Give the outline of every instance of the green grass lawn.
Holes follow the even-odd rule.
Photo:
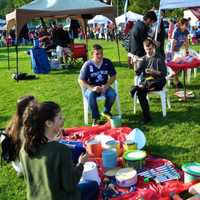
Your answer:
[[[124,49],[120,46],[120,56],[122,63],[121,65],[118,64],[117,47],[115,42],[98,41],[104,48],[104,55],[113,61],[117,70],[118,75],[120,100],[123,116],[123,124],[133,128],[137,127],[143,130],[147,138],[146,150],[151,153],[169,159],[180,166],[184,163],[193,161],[200,162],[200,85],[200,73],[197,74],[197,79],[192,76],[191,83],[187,87],[195,92],[195,98],[190,100],[186,103],[178,101],[177,97],[173,95],[175,91],[174,89],[169,89],[171,100],[172,109],[167,111],[167,117],[163,119],[161,111],[161,105],[159,97],[151,97],[150,106],[153,120],[151,124],[143,126],[141,122],[142,116],[140,106],[138,105],[138,112],[134,116],[133,111],[132,99],[128,96],[130,88],[133,83],[133,71],[128,69],[126,53]],[[30,94],[35,96],[40,101],[54,101],[61,105],[65,118],[65,127],[77,127],[83,125],[83,109],[81,92],[77,80],[81,65],[81,63],[70,69],[57,71],[53,71],[47,75],[37,75],[38,79],[34,80],[29,80],[17,82],[11,79],[11,75],[15,70],[15,58],[14,47],[11,51],[11,70],[7,69],[7,52],[5,48],[0,48],[0,127],[5,127],[12,114],[15,112],[17,99],[21,96]],[[25,185],[22,179],[18,178],[10,165],[3,164],[0,168],[0,200],[21,200],[25,199]],[[31,73],[30,59],[26,53],[27,47],[20,47],[19,60],[19,66],[20,72],[24,72]],[[95,41],[89,41],[89,55],[91,54],[90,50]],[[195,49],[199,50],[200,46],[196,46]]]

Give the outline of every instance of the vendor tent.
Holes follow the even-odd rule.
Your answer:
[[[161,0],[160,3],[160,8],[161,10],[170,9],[181,8],[185,8],[200,7],[200,0]]]
[[[6,20],[2,19],[0,19],[0,24],[5,24],[6,22]]]
[[[188,18],[192,19],[190,21],[190,25],[192,26],[196,26],[197,23],[196,23],[198,20],[198,18],[193,14],[191,10],[185,10],[184,13],[184,18],[188,19]]]
[[[29,20],[42,17],[45,18],[58,18],[72,16],[76,16],[80,18],[90,18],[95,15],[103,13],[105,15],[111,17],[113,16],[113,7],[111,6],[96,0],[35,0],[30,3],[25,5],[11,13],[6,15],[6,21],[8,30],[15,25],[16,27],[16,33],[18,38],[22,28]]]
[[[141,20],[143,19],[143,15],[138,14],[130,11],[129,11],[124,14],[116,18],[115,17],[116,24],[125,23],[128,21],[134,21]]]
[[[86,31],[86,20],[98,14],[102,14],[102,13],[107,16],[113,18],[114,12],[113,6],[109,5],[106,4],[96,0],[35,0],[31,2],[17,9],[11,13],[7,14],[6,17],[7,30],[9,31],[13,26],[15,26],[17,38],[18,39],[20,32],[25,24],[32,19],[41,18],[59,18],[70,17],[78,19],[84,27]],[[16,64],[17,76],[18,74],[18,49],[16,44]],[[119,53],[119,48],[118,51]]]
[[[110,19],[102,15],[96,15],[95,17],[88,21],[88,24],[107,24],[108,22],[112,22]]]
[[[160,0],[159,14],[157,15],[159,16],[158,19],[160,21],[161,14],[161,10],[171,9],[180,8],[191,8],[191,9],[193,8],[200,7],[200,0]],[[157,39],[158,30],[159,26],[159,24],[158,22],[156,30],[155,39]]]

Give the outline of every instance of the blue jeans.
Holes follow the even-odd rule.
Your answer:
[[[97,103],[97,97],[101,96],[101,93],[94,92],[90,90],[87,89],[85,92],[85,95],[88,100],[88,103],[90,108],[92,112],[92,118],[95,119],[100,119],[100,116]],[[116,93],[114,89],[111,87],[109,87],[106,91],[104,95],[105,97],[105,101],[104,112],[110,112],[111,109],[116,97]]]
[[[97,182],[95,181],[82,181],[84,182],[80,182],[78,185],[78,187],[81,193],[81,200],[96,200],[98,199],[99,191],[99,187]]]

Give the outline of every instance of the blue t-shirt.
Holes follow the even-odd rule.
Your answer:
[[[117,74],[114,67],[112,63],[109,59],[103,58],[103,60],[101,66],[98,68],[92,60],[86,61],[82,67],[79,78],[82,80],[86,81],[87,83],[91,85],[100,86],[106,84],[109,76],[111,77]]]
[[[174,49],[175,51],[179,51],[182,45],[185,43],[189,33],[188,30],[186,30],[183,32],[181,32],[180,28],[176,28],[173,33],[172,38],[173,39],[177,40],[176,41],[176,43]]]

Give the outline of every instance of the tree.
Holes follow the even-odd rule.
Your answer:
[[[13,11],[14,9],[19,7],[23,5],[32,1],[33,0],[1,0],[0,3],[0,16],[3,17],[8,13]]]
[[[128,5],[129,10],[140,14],[144,14],[148,11],[154,7],[154,8],[158,9],[159,5],[159,0],[129,0],[129,7]]]

